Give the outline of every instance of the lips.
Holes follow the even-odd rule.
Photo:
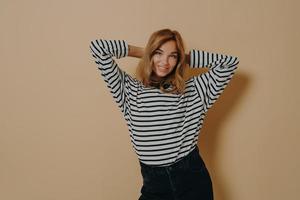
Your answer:
[[[156,65],[155,68],[156,74],[161,77],[163,77],[169,73],[170,71],[170,66],[166,65]]]
[[[168,71],[169,68],[164,66],[158,66],[159,69],[166,71]]]

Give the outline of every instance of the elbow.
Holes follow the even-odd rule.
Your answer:
[[[105,55],[105,51],[102,45],[101,46],[101,41],[96,39],[97,40],[91,40],[89,45],[90,49],[94,54],[101,55]]]
[[[230,63],[227,64],[228,68],[237,68],[237,66],[239,63],[239,58],[234,56],[230,57],[232,58]]]
[[[91,40],[89,44],[90,48],[95,47],[97,43],[97,40]]]
[[[95,40],[91,40],[93,41],[90,41],[89,46],[90,50],[94,51],[93,50],[94,46],[95,48]]]
[[[230,65],[234,66],[238,65],[240,61],[238,57],[234,56],[236,57],[232,57],[235,59],[233,59],[233,63]]]

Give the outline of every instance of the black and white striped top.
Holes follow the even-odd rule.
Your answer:
[[[199,133],[203,124],[203,121],[207,111],[215,102],[233,76],[239,62],[237,57],[197,50],[190,50],[190,67],[194,68],[207,67],[209,71],[193,77],[186,81],[186,88],[183,94],[170,94],[164,93],[157,88],[145,87],[142,83],[119,68],[113,56],[118,59],[123,57],[128,56],[128,43],[123,40],[107,40],[99,39],[91,42],[90,47],[91,52],[104,79],[117,104],[120,107],[128,126],[132,145],[140,161],[148,165],[157,166],[167,166],[176,162],[185,156],[196,147]]]

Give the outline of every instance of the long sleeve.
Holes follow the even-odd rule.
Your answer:
[[[128,55],[128,45],[126,41],[122,40],[107,40],[99,39],[91,41],[90,46],[90,50],[100,71],[103,78],[111,92],[113,97],[123,113],[127,112],[126,111],[126,99],[128,94],[128,90],[126,82],[128,82],[130,78],[125,72],[120,69],[118,65],[113,58],[114,56],[118,59],[124,57]]]
[[[237,68],[239,61],[237,57],[215,53],[211,53],[206,51],[196,50],[190,50],[190,68],[200,68],[205,67],[209,68],[209,71],[198,76],[194,77],[194,80],[196,88],[200,97],[203,101],[205,112],[212,106],[222,93],[229,82],[233,76]]]

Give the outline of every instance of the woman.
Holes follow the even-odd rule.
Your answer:
[[[166,200],[170,199],[183,200],[213,200],[212,182],[208,171],[201,157],[197,146],[198,136],[202,126],[205,115],[223,91],[237,68],[238,61],[236,57],[192,49],[186,55],[184,45],[181,35],[177,32],[166,28],[152,33],[145,49],[131,45],[123,40],[106,40],[100,39],[92,41],[90,45],[91,52],[106,83],[123,114],[128,126],[132,145],[138,157],[143,179],[143,184],[139,200]],[[118,59],[126,56],[141,58],[137,71],[138,79],[134,78],[119,68],[113,57]],[[193,68],[207,67],[209,71],[185,80],[184,75],[185,70],[188,65]]]

